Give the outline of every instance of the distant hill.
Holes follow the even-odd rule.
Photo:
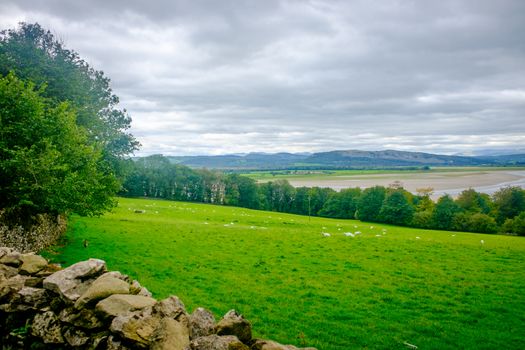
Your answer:
[[[499,164],[506,165],[525,165],[525,154],[512,154],[510,155],[487,156],[478,156],[474,158],[476,158],[483,161],[492,162]]]
[[[411,152],[391,150],[377,151],[343,150],[323,152],[309,154],[279,153],[272,154],[264,153],[251,153],[243,155],[195,156],[167,156],[172,162],[196,168],[225,169],[267,170],[274,169],[299,168],[342,168],[346,169],[353,168],[383,168],[406,167],[443,166],[484,166],[525,165],[525,154],[490,156],[467,156],[445,155],[417,152]]]

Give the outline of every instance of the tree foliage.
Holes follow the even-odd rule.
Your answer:
[[[0,207],[6,209],[15,216],[27,218],[36,213],[65,213],[73,211],[83,215],[99,214],[113,206],[113,199],[107,195],[113,193],[118,189],[116,181],[109,168],[104,168],[104,163],[100,162],[102,150],[87,142],[88,136],[87,132],[76,124],[75,110],[70,108],[67,103],[51,104],[48,98],[43,97],[44,88],[35,89],[33,83],[25,83],[11,73],[0,79]]]
[[[87,130],[86,135],[89,141],[101,149],[105,160],[113,164],[118,159],[132,152],[137,149],[138,143],[131,134],[126,131],[130,126],[131,119],[125,110],[118,109],[119,100],[110,87],[110,80],[100,71],[95,70],[74,51],[67,48],[48,31],[44,30],[39,24],[21,23],[18,29],[3,30],[0,34],[0,75],[5,76],[10,72],[14,72],[21,80],[33,82],[38,87],[47,86],[40,94],[49,99],[50,104],[57,106],[66,100],[77,115],[75,122]]]
[[[400,188],[389,193],[386,197],[380,211],[379,216],[381,221],[392,224],[401,225],[408,225],[412,220],[415,210],[414,206],[410,203]]]
[[[494,193],[493,198],[494,202],[497,212],[496,218],[499,223],[503,223],[507,219],[511,219],[518,215],[525,210],[525,190],[515,186],[516,187],[505,187]]]
[[[358,219],[365,221],[379,221],[380,217],[380,211],[384,201],[386,194],[386,189],[381,186],[377,186],[368,188],[363,191],[358,203],[356,215]]]
[[[432,227],[445,230],[453,228],[453,222],[455,215],[462,211],[461,209],[448,194],[438,199],[437,203],[433,212],[432,221]]]

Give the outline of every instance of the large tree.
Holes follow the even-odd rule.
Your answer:
[[[76,124],[76,112],[66,103],[55,104],[45,97],[43,88],[36,89],[32,83],[25,83],[11,73],[0,79],[0,208],[6,210],[10,221],[28,221],[32,215],[39,213],[67,213],[72,211],[85,215],[99,214],[113,206],[112,194],[119,188],[111,170],[101,161],[102,149],[88,142],[88,132]]]
[[[409,202],[402,189],[399,189],[389,192],[384,201],[379,214],[379,220],[387,223],[399,225],[408,225],[412,220],[415,210],[414,206]]]
[[[515,186],[513,187],[505,187],[501,189],[494,193],[493,197],[496,210],[496,218],[499,224],[504,223],[506,219],[511,219],[518,215],[525,210],[525,190],[519,187]]]
[[[136,150],[139,144],[127,130],[130,126],[131,119],[125,110],[118,108],[119,99],[113,92],[110,86],[110,80],[100,71],[95,70],[74,51],[67,48],[48,31],[44,30],[39,24],[21,23],[18,29],[3,30],[0,34],[0,76],[6,76],[9,72],[13,72],[22,80],[35,82],[37,88],[45,86],[42,95],[49,98],[49,102],[56,106],[63,102],[68,101],[70,109],[74,109],[77,115],[76,123],[87,130],[86,135],[90,143],[101,149],[105,161],[118,171],[117,160]]]
[[[384,200],[386,196],[386,189],[382,186],[375,186],[370,188],[365,189],[362,193],[358,203],[356,216],[359,220],[366,221],[379,221],[379,214]]]
[[[450,230],[454,229],[453,221],[456,215],[462,211],[461,207],[457,204],[454,201],[449,195],[447,195],[440,197],[434,209],[432,216],[432,227],[443,230]]]

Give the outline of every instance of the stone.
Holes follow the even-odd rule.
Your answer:
[[[105,273],[100,277],[104,276],[107,277],[111,277],[119,279],[128,283],[129,285],[131,281],[131,280],[128,275],[125,275],[118,271],[110,271]]]
[[[193,313],[189,316],[190,330],[191,339],[207,336],[213,334],[215,331],[215,318],[213,313],[203,308],[199,307],[200,308],[195,309]]]
[[[139,282],[137,280],[133,280],[130,286],[130,294],[139,295],[150,297],[152,297],[152,293],[148,291],[145,287],[141,286]]]
[[[83,346],[87,344],[90,339],[89,335],[83,331],[79,329],[72,328],[68,328],[64,333],[63,336],[67,343],[72,346],[77,347]]]
[[[110,335],[107,340],[107,350],[129,350],[129,348],[123,345],[121,341],[116,339],[117,338],[112,335]]]
[[[11,251],[0,258],[0,264],[8,265],[9,266],[18,267],[21,265],[22,261],[20,260],[21,254],[17,252],[13,251]]]
[[[0,247],[0,259],[4,256],[11,253],[12,252],[14,251],[11,248],[7,247]]]
[[[24,287],[27,276],[16,275],[1,282],[0,283],[0,301],[2,301],[6,299],[12,294],[19,291],[20,290]]]
[[[241,342],[246,343],[250,341],[252,337],[252,333],[251,324],[241,315],[234,310],[229,310],[224,316],[217,324],[215,330],[218,335],[234,335],[238,337]]]
[[[42,270],[36,273],[35,276],[40,277],[47,277],[53,274],[58,271],[62,270],[61,266],[58,264],[50,263],[52,264],[49,264]]]
[[[107,297],[114,294],[129,294],[129,284],[123,280],[115,277],[113,275],[106,273],[95,280],[82,296],[75,302],[75,308],[81,308],[87,304],[91,304]]]
[[[147,297],[135,295],[125,294],[114,294],[97,303],[95,310],[99,313],[107,317],[114,317],[125,313],[142,309],[149,306],[153,306],[156,302],[155,299]]]
[[[20,295],[21,299],[20,301],[25,304],[30,305],[36,308],[42,307],[50,303],[49,297],[46,290],[39,288],[28,287],[24,287],[18,291],[18,295]]]
[[[1,264],[0,265],[0,281],[16,276],[18,274],[18,270],[17,268]]]
[[[97,276],[106,271],[106,265],[103,260],[95,259],[88,259],[90,260],[77,263],[65,269],[56,272],[44,279],[43,284],[44,288],[57,293],[67,302],[75,302],[89,287],[92,282],[84,281],[90,277]]]
[[[154,305],[153,310],[155,313],[160,315],[160,317],[167,317],[177,319],[181,315],[187,315],[184,304],[182,302],[177,296],[171,296],[158,302]]]
[[[31,275],[36,273],[44,269],[48,264],[47,260],[42,257],[38,255],[30,254],[23,254],[19,257],[23,264],[20,267],[20,274]]]
[[[108,336],[109,332],[103,332],[99,333],[90,335],[92,340],[88,349],[91,350],[101,349],[106,348],[101,345],[105,342],[107,343]]]
[[[170,318],[166,317],[162,319],[153,336],[153,340],[150,346],[150,350],[183,350],[187,348],[190,342],[188,325]]]
[[[251,349],[254,350],[294,350],[298,348],[290,346],[285,346],[276,342],[268,340],[262,340],[258,339],[252,344]]]
[[[56,316],[52,311],[49,311],[44,313],[36,315],[31,326],[31,334],[36,337],[42,339],[44,343],[49,344],[64,344],[64,339],[61,333],[61,329],[59,320]]]
[[[72,307],[63,309],[60,313],[59,316],[60,321],[85,329],[90,330],[104,327],[105,325],[103,321],[99,319],[94,311],[90,309],[85,308],[79,311]]]
[[[148,347],[152,340],[155,332],[160,325],[161,320],[157,317],[152,316],[152,310],[150,306],[144,310],[138,312],[121,314],[113,319],[110,327],[110,331],[142,347]]]
[[[39,277],[28,276],[28,277],[25,281],[25,286],[27,287],[42,288],[43,286],[43,278]]]
[[[189,348],[191,350],[249,350],[248,346],[245,345],[235,336],[230,335],[226,336],[219,336],[215,334],[203,337],[199,337],[191,341]]]

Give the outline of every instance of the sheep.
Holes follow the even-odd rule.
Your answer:
[[[332,235],[330,233],[322,232],[323,237],[329,237]]]
[[[416,350],[417,348],[418,350],[418,346],[417,346],[413,344],[411,344],[405,341],[403,344],[406,346],[407,346],[407,348]]]
[[[416,236],[416,239],[420,239],[420,237],[418,236]]]
[[[480,244],[483,246],[485,242],[483,241],[485,240],[480,240]]]
[[[351,232],[345,232],[344,235],[348,237],[355,237],[355,235]]]
[[[353,234],[358,235],[362,233],[359,231],[355,231],[355,233]]]

